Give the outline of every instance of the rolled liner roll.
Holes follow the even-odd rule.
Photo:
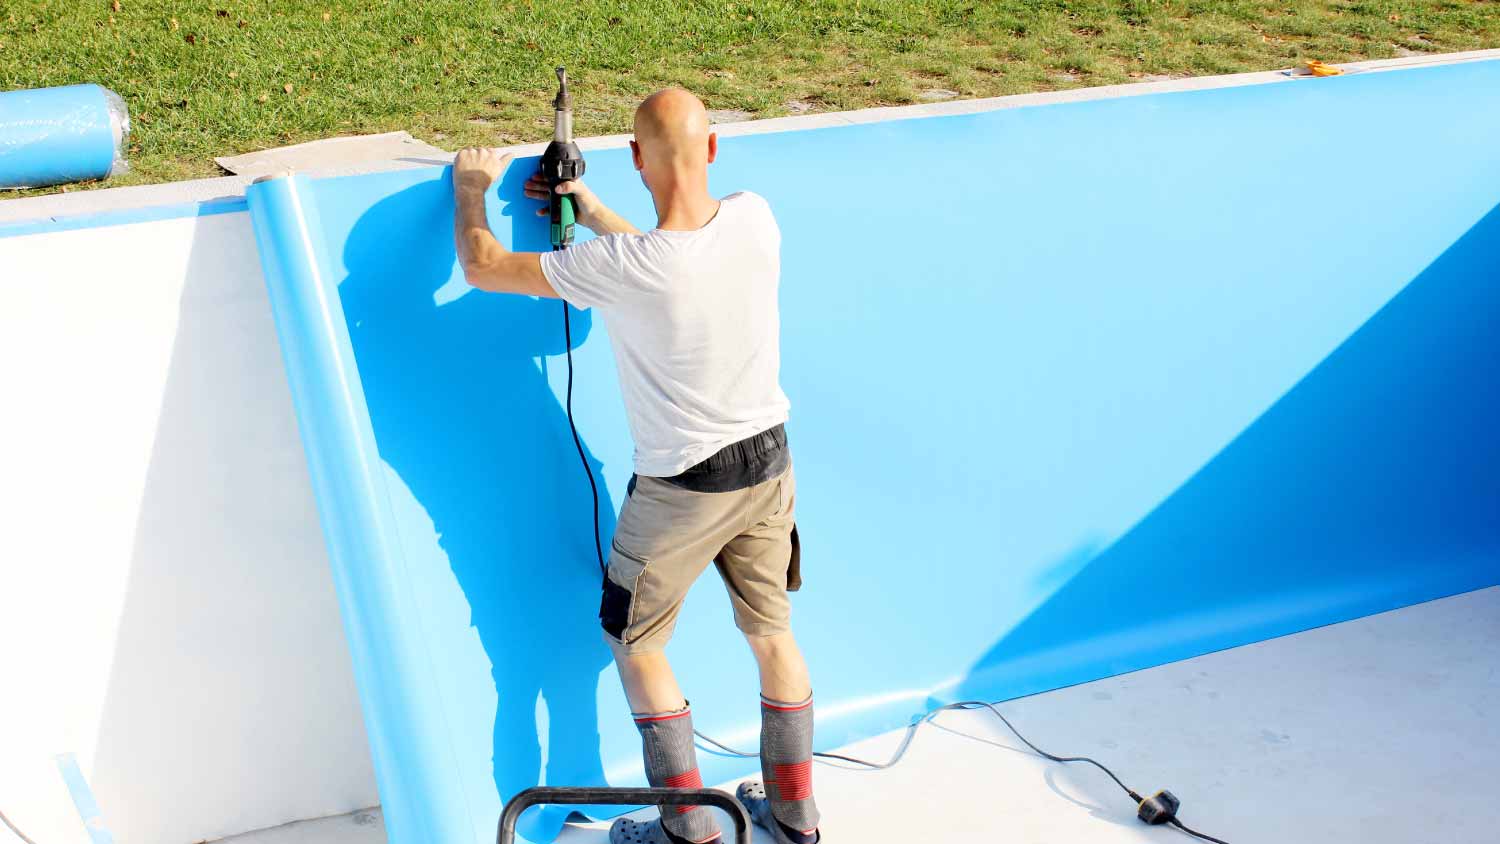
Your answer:
[[[0,188],[40,187],[108,177],[124,172],[128,167],[125,154],[130,133],[130,120],[127,105],[118,94],[95,83],[49,88],[0,92]]]
[[[315,190],[304,176],[283,172],[258,179],[245,192],[329,556],[351,656],[357,676],[403,678],[405,686],[362,684],[360,689],[367,732],[390,840],[419,844],[473,841],[474,829],[465,826],[464,785],[457,777],[444,731],[427,728],[446,722],[419,626],[420,613],[404,580],[400,540],[391,527],[384,465],[379,454],[339,294],[335,262],[328,252]],[[551,840],[535,834],[537,817],[523,833],[529,840]],[[432,798],[418,804],[408,798],[416,793]]]

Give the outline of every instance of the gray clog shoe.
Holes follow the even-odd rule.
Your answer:
[[[681,844],[668,835],[659,818],[643,822],[627,817],[619,817],[612,824],[608,835],[609,844]],[[715,837],[705,844],[720,841],[719,835]]]
[[[755,824],[768,832],[777,844],[796,844],[786,834],[781,825],[773,816],[770,802],[763,783],[759,780],[741,782],[736,791],[736,797],[746,809]],[[821,841],[820,832],[815,841]]]

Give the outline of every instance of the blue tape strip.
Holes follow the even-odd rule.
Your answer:
[[[181,203],[67,216],[59,216],[0,224],[0,239],[25,235],[123,225],[198,216],[208,216],[246,211],[248,207],[243,196],[200,202]]]
[[[55,760],[60,773],[93,844],[113,844],[114,840],[112,835],[105,825],[102,813],[95,797],[82,772],[73,753],[64,753],[56,756]]]

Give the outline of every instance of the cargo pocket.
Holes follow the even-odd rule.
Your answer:
[[[599,616],[603,630],[616,640],[620,640],[627,625],[632,595],[631,591],[617,584],[613,580],[606,576],[603,583],[603,592]]]
[[[618,544],[614,542],[608,571],[603,580],[601,603],[599,614],[601,626],[608,635],[626,645],[625,634],[630,624],[635,601],[635,593],[639,578],[646,565],[644,561],[624,551]],[[628,586],[617,582],[617,578],[626,582]]]
[[[797,592],[802,586],[802,579],[800,571],[800,540],[796,524],[793,522],[790,533],[790,558],[787,573],[787,592]]]

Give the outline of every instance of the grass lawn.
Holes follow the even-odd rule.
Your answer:
[[[225,0],[0,0],[0,90],[94,81],[122,93],[133,113],[132,172],[111,186],[218,175],[212,157],[331,136],[405,129],[442,148],[542,140],[549,136],[555,64],[566,64],[575,83],[578,135],[626,132],[638,98],[662,85],[683,85],[700,94],[712,109],[740,110],[756,117],[1075,87],[1175,76],[1272,69],[1315,57],[1327,62],[1500,46],[1500,3],[1495,0],[811,0],[634,0],[487,2],[483,0],[324,0],[320,2]]]

